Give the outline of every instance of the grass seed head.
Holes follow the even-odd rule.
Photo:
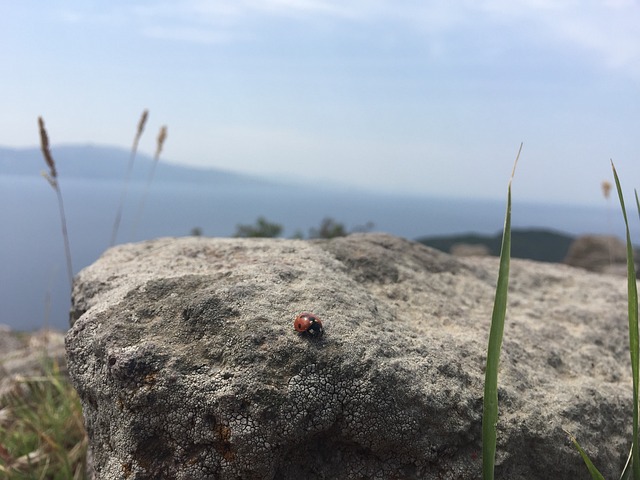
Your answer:
[[[157,139],[157,147],[155,155],[156,159],[159,157],[163,147],[163,145],[166,139],[167,135],[167,128],[166,126],[162,126],[159,132]]]
[[[142,114],[138,124],[136,137],[137,135],[138,139],[142,134],[144,130],[145,125],[148,118],[149,113],[147,109],[145,109]]]
[[[51,154],[49,145],[49,141],[48,137],[42,117],[38,117],[38,121],[40,134],[41,144],[41,148],[45,161],[48,166],[50,170],[49,176],[54,179],[57,178],[57,173],[54,160]]]

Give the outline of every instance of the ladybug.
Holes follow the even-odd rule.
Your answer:
[[[298,315],[294,321],[294,326],[295,330],[301,333],[305,333],[312,337],[318,337],[322,336],[323,332],[323,328],[322,323],[320,319],[317,315],[310,313],[305,312]]]

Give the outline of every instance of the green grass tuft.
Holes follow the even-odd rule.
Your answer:
[[[638,398],[639,380],[639,338],[638,315],[638,297],[633,249],[631,242],[628,220],[622,191],[617,173],[612,161],[612,168],[625,224],[626,232],[627,262],[628,306],[629,338],[629,345],[632,371],[633,385],[633,429],[631,458],[632,476],[633,480],[640,480],[640,452],[638,442],[638,424],[639,420],[638,416],[639,412]]]
[[[611,162],[614,177],[625,225],[626,233],[627,276],[628,294],[629,347],[632,371],[633,387],[633,427],[631,452],[621,475],[620,479],[625,480],[629,479],[640,480],[640,453],[638,439],[639,406],[638,401],[639,379],[639,359],[640,355],[639,348],[638,300],[637,284],[634,259],[628,220],[623,194],[618,175],[613,162]],[[577,448],[594,480],[605,479],[593,464],[588,456],[573,436],[569,434],[571,440]],[[640,216],[640,203],[636,190],[635,195],[637,209]]]
[[[62,372],[58,364],[50,358],[43,358],[43,375],[19,378],[15,382],[12,391],[0,398],[0,477],[9,480],[46,479],[61,480],[86,478],[86,463],[87,441],[79,399],[66,374]]]

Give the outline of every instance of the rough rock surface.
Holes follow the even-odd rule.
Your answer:
[[[327,241],[248,239],[163,239],[113,248],[78,276],[74,290],[74,323],[66,338],[69,371],[83,404],[98,479],[475,479],[480,478],[483,369],[498,266],[497,258],[457,258],[400,238],[378,234],[359,234]],[[630,446],[631,390],[626,330],[626,284],[623,278],[592,273],[566,266],[513,260],[511,271],[511,291],[500,373],[497,478],[519,480],[539,478],[590,479],[581,458],[567,440],[564,428],[576,435],[606,478],[618,477]],[[326,334],[316,341],[293,331],[293,318],[302,311],[311,311],[322,317]]]

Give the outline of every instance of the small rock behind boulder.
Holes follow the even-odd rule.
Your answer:
[[[52,360],[57,362],[64,373],[66,361],[64,346],[64,333],[57,331],[45,329],[34,332],[16,332],[5,326],[0,326],[0,403],[2,398],[20,388],[20,383],[26,378],[45,374],[48,367],[47,362]]]
[[[612,272],[618,272],[620,269],[616,266],[622,266],[622,273],[626,275],[626,247],[625,243],[615,236],[599,235],[584,235],[576,239],[571,245],[564,260],[565,264],[586,269],[590,271],[603,273]]]

